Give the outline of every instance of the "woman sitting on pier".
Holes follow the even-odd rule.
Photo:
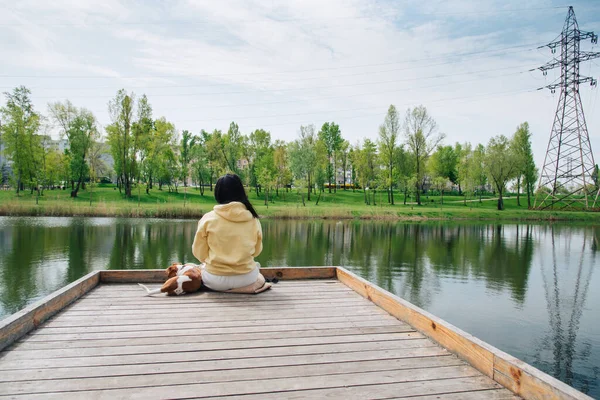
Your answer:
[[[199,260],[205,264],[202,274],[202,279],[205,286],[216,291],[237,291],[255,293],[268,289],[270,285],[259,272],[260,265],[253,259],[262,252],[262,230],[258,215],[249,201],[240,178],[234,174],[228,174],[218,179],[214,192],[216,201],[220,204],[214,206],[214,210],[204,215],[199,222],[192,248],[193,255]]]

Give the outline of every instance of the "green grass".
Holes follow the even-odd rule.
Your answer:
[[[536,211],[526,209],[526,198],[521,199],[521,206],[517,205],[516,197],[505,198],[505,210],[497,211],[495,199],[486,198],[481,203],[475,198],[465,204],[463,196],[444,196],[444,205],[440,205],[440,196],[422,196],[422,206],[414,205],[414,199],[408,199],[408,204],[403,206],[403,194],[395,193],[395,206],[387,204],[387,193],[376,194],[376,205],[365,205],[363,191],[340,190],[331,194],[327,191],[322,194],[318,206],[316,202],[317,195],[311,195],[311,201],[306,201],[306,206],[302,205],[301,195],[294,191],[286,192],[282,189],[266,207],[264,203],[264,192],[257,196],[254,190],[249,190],[249,198],[261,216],[284,219],[322,218],[339,219],[364,219],[425,220],[487,220],[516,221],[549,221],[556,220],[600,223],[600,213],[563,211]],[[71,199],[69,190],[46,190],[36,206],[36,195],[26,191],[17,196],[14,191],[0,191],[0,215],[44,216],[93,216],[183,218],[199,218],[216,204],[212,192],[207,189],[202,197],[196,188],[179,188],[178,193],[154,189],[147,195],[142,187],[139,193],[136,187],[133,191],[133,198],[127,199],[112,185],[101,185],[94,188],[90,207],[90,190],[81,190],[78,198]]]

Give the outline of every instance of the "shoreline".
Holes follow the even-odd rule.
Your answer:
[[[350,208],[312,206],[308,208],[289,205],[269,208],[257,207],[261,219],[276,220],[348,220],[367,221],[446,222],[458,221],[463,222],[574,222],[590,224],[600,224],[600,212],[549,211],[518,210],[462,209],[458,207],[450,207],[441,209],[424,207],[415,209],[401,208],[393,209],[389,206],[382,208],[357,210]],[[211,210],[213,206],[200,207],[196,205],[185,207],[181,206],[135,207],[112,206],[101,203],[90,206],[78,204],[52,205],[36,205],[10,202],[0,205],[0,216],[13,217],[96,217],[119,218],[197,219],[201,218],[203,214]]]

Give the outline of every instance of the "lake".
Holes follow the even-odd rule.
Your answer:
[[[600,226],[454,223],[414,223],[347,221],[279,221],[263,220],[264,250],[257,260],[264,266],[343,266],[372,282],[446,320],[456,326],[560,379],[594,397],[600,397],[600,253]],[[108,269],[164,268],[174,261],[195,262],[190,250],[198,221],[94,218],[20,218],[0,217],[0,319],[93,270]]]

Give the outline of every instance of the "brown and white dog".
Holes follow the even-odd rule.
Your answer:
[[[150,289],[144,285],[138,284],[147,291],[148,296],[160,293],[165,293],[168,295],[180,295],[186,293],[192,293],[197,291],[201,288],[202,284],[201,265],[191,264],[186,264],[174,263],[166,269],[167,280],[160,289]]]

